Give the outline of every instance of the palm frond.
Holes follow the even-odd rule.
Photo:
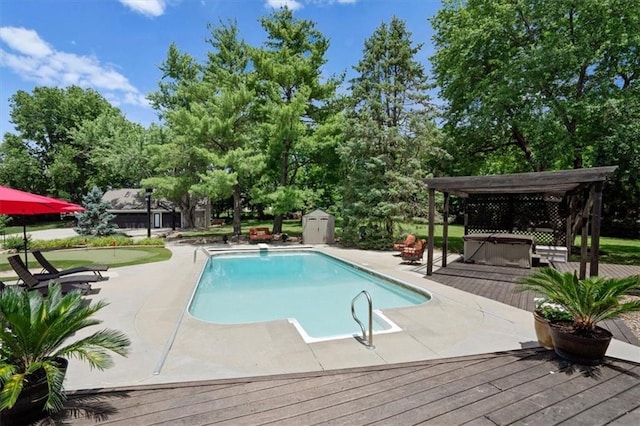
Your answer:
[[[79,292],[73,292],[63,295],[60,284],[51,284],[48,290],[48,297],[43,297],[41,293],[18,288],[9,288],[0,292],[0,336],[2,343],[0,347],[0,383],[2,387],[0,394],[0,407],[9,408],[14,404],[23,387],[25,378],[37,371],[44,371],[49,389],[49,394],[45,408],[50,411],[60,410],[64,399],[63,382],[64,374],[56,360],[57,357],[75,356],[89,362],[92,367],[103,369],[113,364],[110,352],[126,356],[131,342],[123,333],[113,330],[102,330],[67,344],[80,330],[97,325],[103,322],[92,316],[108,304],[102,301],[86,306]]]

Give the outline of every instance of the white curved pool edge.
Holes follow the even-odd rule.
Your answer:
[[[295,318],[287,318],[287,321],[293,325],[306,343],[314,343],[337,340],[351,338],[355,338],[361,334],[347,334],[316,338],[309,336],[304,329]],[[379,310],[375,309],[373,312],[377,317],[389,326],[389,329],[379,330],[374,330],[373,336],[403,331],[402,329]]]

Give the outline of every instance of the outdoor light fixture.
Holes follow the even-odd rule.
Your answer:
[[[147,212],[147,238],[151,238],[151,195],[154,189],[150,188],[146,188],[145,190],[146,194]]]

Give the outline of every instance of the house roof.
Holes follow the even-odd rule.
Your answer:
[[[605,181],[617,168],[616,166],[590,168],[555,171],[524,173],[496,175],[452,177],[428,178],[423,180],[429,188],[444,192],[448,192],[459,196],[466,197],[472,194],[509,194],[538,193],[563,196],[568,193],[572,193],[588,186],[593,183]]]
[[[125,212],[137,211],[146,211],[147,207],[146,202],[146,196],[145,189],[141,188],[123,188],[107,190],[103,195],[102,200],[110,205],[109,211],[115,211]],[[164,198],[155,198],[152,193],[151,202],[151,208],[154,210],[160,209],[165,210],[169,210],[175,207],[173,203]],[[206,197],[198,201],[196,210],[205,210]],[[176,211],[181,211],[176,205]]]
[[[121,189],[114,189],[105,191],[102,198],[103,202],[109,203],[112,210],[146,210],[146,205],[145,190],[138,188],[123,188]]]

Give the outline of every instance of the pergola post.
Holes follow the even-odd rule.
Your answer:
[[[599,268],[599,245],[601,222],[602,200],[602,196],[603,182],[597,182],[593,185],[592,190],[593,203],[592,210],[591,233],[591,245],[590,268],[590,277],[598,276]]]
[[[435,209],[435,190],[429,187],[429,209],[428,213],[429,217],[428,230],[428,241],[427,264],[426,273],[429,277],[433,272],[433,261],[434,239],[434,231]]]
[[[442,254],[442,258],[441,265],[444,269],[447,265],[448,243],[448,224],[449,202],[449,193],[444,191],[444,198],[443,221],[443,231]]]
[[[572,240],[572,216],[569,212],[567,215],[566,222],[565,240],[565,244],[567,249],[567,253],[568,259],[569,261],[570,255],[571,257],[573,238]]]
[[[586,279],[586,265],[588,254],[588,233],[589,211],[589,193],[586,191],[584,191],[584,196],[585,204],[582,209],[581,220],[582,220],[581,237],[580,263],[579,272],[579,279]]]

